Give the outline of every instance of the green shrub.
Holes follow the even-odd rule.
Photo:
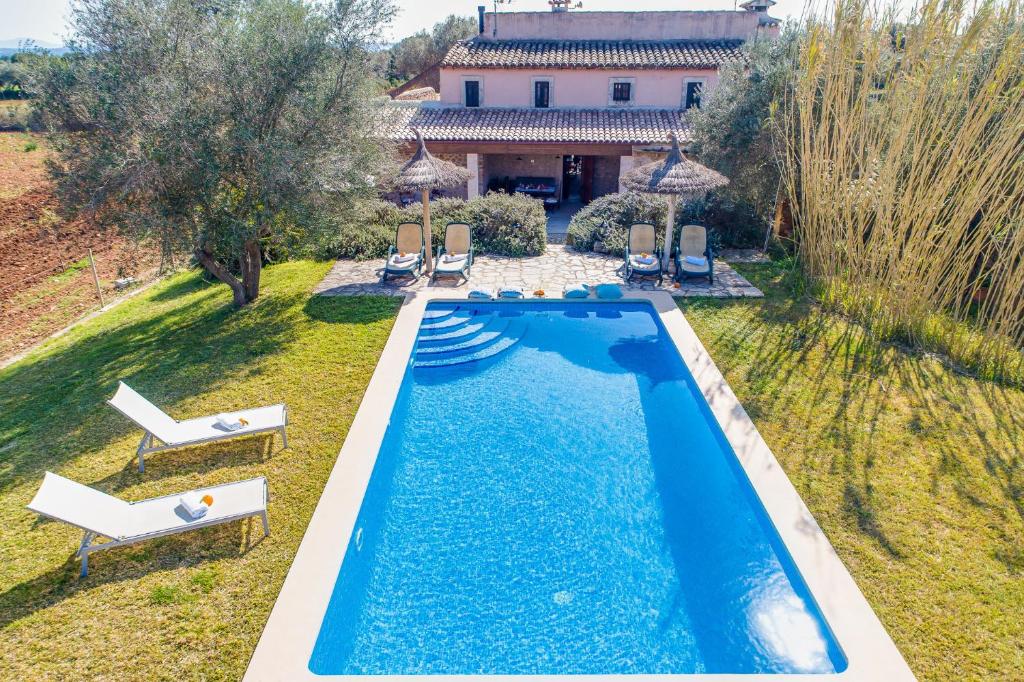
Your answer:
[[[750,203],[736,199],[732,194],[712,193],[705,199],[686,203],[679,217],[679,224],[696,223],[703,224],[716,235],[716,248],[760,248],[764,246],[767,224]]]
[[[630,192],[605,195],[595,200],[575,214],[570,222],[568,230],[570,242],[577,251],[594,251],[596,242],[602,251],[617,254],[623,253],[626,245],[628,227],[634,223],[651,223],[663,229],[667,215],[667,203],[663,198]]]
[[[663,197],[628,192],[603,196],[576,213],[569,225],[570,240],[577,251],[594,251],[596,242],[601,251],[616,254],[622,253],[626,244],[628,228],[633,223],[653,223],[658,229],[659,240],[662,236],[667,215],[667,202]],[[709,228],[709,242],[716,252],[723,247],[742,248],[761,246],[764,238],[762,230],[763,223],[749,206],[737,203],[726,197],[711,195],[707,199],[681,204],[676,214],[676,236],[683,225],[695,223]]]
[[[467,201],[449,198],[433,200],[431,204],[432,237],[434,248],[442,243],[445,227],[450,222],[464,222],[471,225],[475,252],[519,257],[541,255],[546,243],[546,216],[541,202],[525,196],[491,193]],[[390,202],[375,199],[362,202],[346,212],[336,231],[335,236],[324,244],[322,255],[326,257],[363,259],[384,258],[393,242],[397,225],[403,222],[422,223],[422,208],[419,202],[403,208]]]
[[[547,217],[541,201],[522,195],[491,192],[467,202],[466,207],[469,214],[468,223],[473,226],[474,243],[481,252],[515,257],[536,256],[543,253],[546,245]]]

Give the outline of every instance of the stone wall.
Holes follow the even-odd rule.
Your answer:
[[[460,154],[440,153],[433,155],[437,158],[450,162],[467,169],[467,154]],[[462,186],[442,191],[440,194],[445,197],[459,198],[464,200],[468,198],[467,188],[464,184]]]
[[[620,156],[595,156],[594,161],[593,198],[595,199],[605,195],[617,192],[619,188],[619,180]]]

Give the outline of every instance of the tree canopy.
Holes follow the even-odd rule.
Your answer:
[[[72,10],[74,37],[67,59],[44,61],[34,78],[37,107],[53,132],[57,157],[51,168],[63,205],[70,211],[87,210],[136,236],[157,238],[167,251],[188,250],[210,273],[231,286],[238,306],[258,296],[260,270],[268,246],[305,237],[345,196],[369,188],[382,151],[373,135],[380,104],[372,95],[374,79],[370,58],[395,10],[390,0],[342,0],[313,4],[297,0],[79,0]]]
[[[403,39],[394,45],[389,51],[390,62],[388,66],[388,78],[393,81],[405,81],[419,74],[441,60],[453,44],[471,37],[477,33],[477,22],[474,18],[450,15],[446,18],[435,24],[430,31],[423,30]]]
[[[730,186],[721,192],[750,206],[754,213],[766,221],[774,207],[780,180],[775,134],[770,125],[773,108],[792,87],[795,76],[792,66],[795,52],[799,49],[801,34],[795,26],[787,26],[777,40],[755,40],[744,45],[746,61],[725,65],[721,70],[719,83],[703,100],[700,108],[689,111],[694,150],[703,163],[718,170],[730,179]]]

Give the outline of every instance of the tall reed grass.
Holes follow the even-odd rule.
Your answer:
[[[896,338],[942,353],[983,376],[1024,383],[1024,127],[1024,26],[1019,2],[985,2],[968,12],[963,2],[925,0],[913,16],[900,21],[894,8],[881,9],[866,0],[838,0],[833,12],[807,18],[792,89],[775,112],[785,191],[792,206],[798,254],[804,270],[818,287],[825,303],[851,314],[884,338]]]

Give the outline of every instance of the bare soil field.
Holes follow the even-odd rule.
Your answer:
[[[0,133],[0,326],[5,332],[0,338],[0,360],[15,354],[100,306],[88,258],[88,249],[92,249],[96,261],[97,273],[107,303],[115,297],[114,279],[131,276],[143,281],[154,275],[160,259],[153,249],[140,248],[114,231],[102,229],[85,219],[64,220],[60,217],[52,186],[46,174],[45,161],[50,152],[42,135],[13,132]]]

